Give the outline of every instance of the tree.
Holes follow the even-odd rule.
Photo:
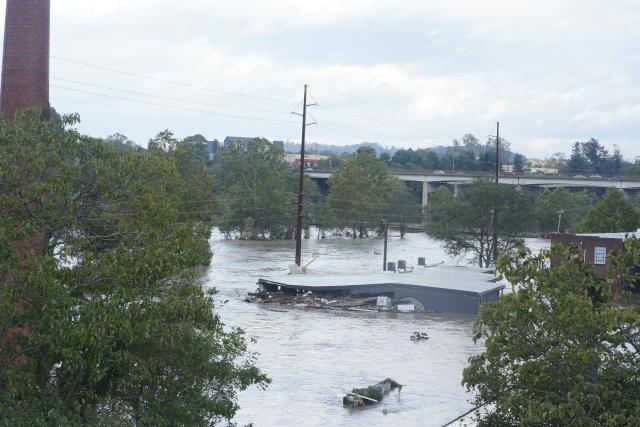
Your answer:
[[[625,197],[622,191],[615,189],[608,189],[602,200],[595,205],[587,214],[580,227],[582,231],[591,233],[614,232],[629,232],[637,230],[640,225],[640,211],[629,202]]]
[[[155,137],[149,140],[148,145],[148,149],[151,151],[160,151],[169,152],[175,150],[178,141],[172,132],[168,130],[164,130],[156,135]]]
[[[388,207],[384,218],[386,222],[398,224],[400,228],[401,237],[403,238],[406,232],[407,224],[417,224],[421,222],[422,216],[422,209],[419,203],[417,202],[407,186],[404,182],[395,177],[389,177],[389,189],[390,191],[387,203]]]
[[[213,306],[212,292],[205,292],[198,280],[197,267],[210,263],[211,253],[208,240],[212,228],[184,206],[183,192],[188,185],[177,169],[174,156],[163,152],[133,153],[73,131],[74,117],[61,118],[61,125],[40,120],[37,113],[23,113],[12,122],[0,121],[0,281],[0,414],[0,425],[211,425],[232,418],[237,410],[236,393],[252,385],[266,386],[268,380],[254,365],[241,330],[225,330]],[[44,235],[44,251],[21,248],[14,241],[27,241],[39,234]]]
[[[488,171],[492,172],[495,171],[496,163],[496,137],[490,137],[487,141],[486,145],[482,147],[482,151],[480,155],[480,169],[483,171]],[[500,163],[501,165],[510,158],[510,142],[500,137]]]
[[[550,232],[554,231],[561,232],[573,232],[578,231],[578,226],[588,211],[593,205],[593,200],[587,192],[573,193],[564,188],[557,188],[552,191],[547,190],[537,198],[535,208],[535,214],[538,224],[538,229],[543,232]]]
[[[389,153],[387,152],[383,152],[379,154],[379,159],[385,163],[385,165],[389,165],[391,162],[391,157]]]
[[[218,174],[218,179],[223,191],[221,207],[220,229],[229,237],[235,235],[244,239],[291,239],[295,237],[295,217],[297,213],[297,173],[283,160],[283,151],[265,139],[256,138],[249,144],[234,142],[222,152]]]
[[[200,134],[190,136],[186,137],[180,144],[184,145],[188,145],[190,147],[193,158],[205,163],[209,162],[209,158],[208,141],[204,136]]]
[[[461,189],[457,199],[450,191],[443,187],[438,188],[430,197],[427,209],[427,233],[437,239],[443,241],[447,252],[453,256],[467,255],[481,267],[486,268],[495,264],[494,232],[498,238],[498,252],[504,255],[524,246],[524,233],[531,227],[532,217],[530,212],[534,202],[530,194],[510,186],[497,185],[487,181],[478,181]]]
[[[581,144],[575,141],[570,158],[567,164],[568,172],[572,174],[581,174],[590,172],[588,162],[585,156],[584,156]]]
[[[502,297],[495,303],[482,305],[474,330],[474,341],[484,341],[485,349],[481,354],[471,357],[463,375],[463,384],[474,393],[475,404],[485,409],[476,416],[479,426],[601,426],[640,425],[640,377],[638,369],[640,362],[640,305],[623,308],[611,302],[611,295],[606,284],[597,279],[593,266],[585,263],[579,249],[569,250],[557,247],[532,257],[528,251],[521,251],[515,256],[506,256],[500,260],[498,269],[512,285],[513,292]],[[563,260],[558,267],[548,268],[551,257],[559,257]],[[636,266],[640,264],[640,257],[636,251]]]
[[[464,135],[462,141],[463,145],[467,148],[474,150],[478,149],[480,146],[480,140],[472,134],[469,133]]]
[[[358,236],[362,238],[367,236],[370,228],[379,226],[380,222],[386,216],[388,201],[391,196],[391,181],[386,165],[372,153],[363,150],[355,156],[342,162],[340,166],[334,173],[329,180],[331,191],[328,197],[328,205],[332,210],[336,219],[336,224],[341,228],[347,228],[352,230],[354,237]]]
[[[436,152],[432,150],[428,149],[418,149],[417,153],[420,159],[420,164],[423,169],[430,170],[439,169],[442,163]],[[446,160],[444,162],[446,165]]]
[[[581,144],[583,153],[588,163],[589,172],[599,174],[608,174],[609,155],[607,150],[595,139],[591,138],[590,140]]]
[[[418,152],[411,149],[402,149],[397,151],[392,158],[392,162],[393,166],[398,167],[409,169],[416,169],[422,167],[422,160]]]
[[[621,171],[624,160],[622,155],[619,149],[619,147],[615,146],[613,155],[610,156],[609,159],[608,173],[612,175],[619,175]]]
[[[119,147],[120,149],[127,150],[140,151],[142,148],[135,144],[135,142],[131,140],[126,136],[119,133],[115,133],[110,135],[105,139],[105,143],[112,144]]]
[[[522,174],[524,172],[525,162],[526,164],[526,159],[522,154],[518,153],[517,152],[514,156],[513,161],[514,172],[518,174]]]

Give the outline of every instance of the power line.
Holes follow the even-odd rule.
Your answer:
[[[239,107],[227,105],[207,103],[208,102],[194,101],[182,98],[176,98],[157,95],[149,93],[135,91],[123,89],[92,83],[57,77],[53,76],[52,79],[72,83],[104,89],[120,92],[168,100],[172,101],[176,101],[209,106],[220,108],[234,109],[275,114],[281,114],[286,115],[290,114],[286,112],[246,107]]]
[[[141,74],[120,70],[114,68],[97,65],[71,59],[50,55],[51,58],[62,61],[110,72],[151,81],[174,85],[182,87],[195,88],[201,90],[222,94],[267,101],[291,104],[294,102],[272,97],[266,97],[247,94],[242,93],[210,88],[202,86],[169,80],[157,78]]]
[[[386,134],[380,133],[373,131],[365,130],[328,122],[321,122],[321,126],[327,128],[327,125],[334,127],[341,128],[352,131],[359,132],[389,139],[392,139],[403,142],[408,142],[416,144],[426,144],[422,141],[413,140],[405,138],[393,136]]]
[[[208,111],[170,105],[150,102],[148,101],[138,100],[112,95],[79,89],[56,85],[51,85],[51,87],[71,91],[109,98],[134,103],[154,106],[171,109],[198,113],[219,116],[233,118],[282,123],[291,124],[296,124],[296,122],[285,120],[271,119],[267,118],[247,116],[232,114]]]
[[[204,91],[266,101],[277,102],[291,105],[294,102],[278,98],[252,95],[244,93],[215,89],[187,83],[153,77],[141,74],[89,63],[72,59],[51,55],[53,59],[92,68],[146,80],[184,87],[193,88]],[[152,94],[121,89],[90,83],[67,79],[54,77],[54,79],[116,91],[169,100],[211,106],[219,108],[225,108],[261,112],[272,114],[287,114],[278,111],[213,104],[176,98],[165,97]],[[428,133],[436,133],[450,135],[460,135],[465,133],[457,132],[430,130],[366,116],[322,105],[317,106],[336,113],[372,122]],[[414,144],[426,144],[424,142],[346,126],[328,122],[329,126],[325,125],[321,126],[331,131],[348,135],[360,139],[367,139],[361,135],[356,135],[346,132],[342,132],[329,128],[332,126],[376,136]],[[166,105],[157,105],[166,108],[171,108],[207,114],[215,114],[223,116],[268,121],[278,121],[254,117],[246,117],[222,113],[183,108]],[[93,95],[113,98],[131,102],[144,103],[148,105],[156,105],[154,104],[85,91]],[[59,88],[81,92],[81,90],[52,85]],[[310,96],[316,105],[318,104],[312,96]],[[280,121],[284,123],[294,123],[286,121]]]
[[[455,135],[459,136],[461,134],[458,132],[430,130],[421,128],[393,122],[386,120],[368,117],[338,109],[328,107],[325,105],[319,105],[319,107],[336,113],[345,115],[372,122],[377,123],[418,131],[426,133],[436,133],[450,135]]]

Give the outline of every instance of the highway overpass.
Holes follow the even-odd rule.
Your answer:
[[[526,175],[504,176],[498,177],[501,184],[547,188],[570,187],[577,188],[614,188],[622,190],[629,198],[637,195],[640,190],[640,180],[621,178],[550,176]],[[406,182],[422,183],[422,205],[426,206],[428,202],[428,195],[436,190],[439,185],[461,185],[468,184],[479,178],[495,179],[491,174],[461,172],[457,173],[437,173],[426,171],[422,172],[398,170],[393,170],[391,174]],[[333,172],[329,170],[308,170],[305,175],[316,180],[328,180]]]

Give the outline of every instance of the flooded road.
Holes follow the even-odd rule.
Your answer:
[[[258,339],[249,349],[259,353],[257,365],[274,380],[266,391],[252,389],[242,393],[239,402],[242,408],[234,421],[241,427],[252,422],[256,427],[267,426],[440,426],[470,409],[469,396],[461,385],[462,371],[471,355],[482,350],[471,339],[473,316],[446,314],[397,314],[341,312],[308,309],[272,308],[243,302],[246,293],[255,291],[258,277],[276,277],[286,275],[293,258],[294,242],[256,242],[226,241],[216,232],[212,241],[215,253],[212,264],[205,277],[206,285],[219,289],[218,300],[227,302],[217,308],[225,325],[244,328],[248,336]],[[343,239],[315,240],[303,241],[303,262],[309,262],[314,252],[320,258],[310,266],[313,272],[340,273],[362,273],[379,271],[382,267],[382,241],[378,239],[360,240]],[[439,243],[421,234],[408,234],[404,240],[392,234],[389,244],[389,261],[403,259],[415,265],[419,256],[426,256],[428,265],[438,262],[466,265],[465,260],[453,260],[444,253]],[[350,410],[342,407],[342,397],[346,391],[379,382],[389,377],[405,385],[400,393],[393,393],[379,405],[365,410]],[[414,331],[427,332],[431,339],[425,342],[414,342],[409,339]],[[547,246],[546,240],[529,240],[532,250]]]

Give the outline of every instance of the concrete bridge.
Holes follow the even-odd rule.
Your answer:
[[[640,190],[640,179],[584,177],[521,175],[505,175],[498,178],[500,184],[546,188],[570,187],[577,188],[614,188],[622,190],[627,197],[635,197]],[[483,173],[470,173],[466,172],[452,173],[437,173],[426,171],[416,171],[394,170],[390,173],[403,181],[422,184],[422,205],[427,207],[429,195],[442,185],[453,186],[455,192],[458,185],[468,184],[479,178],[493,179],[494,175]],[[333,172],[329,170],[307,170],[306,175],[315,180],[328,180]]]

